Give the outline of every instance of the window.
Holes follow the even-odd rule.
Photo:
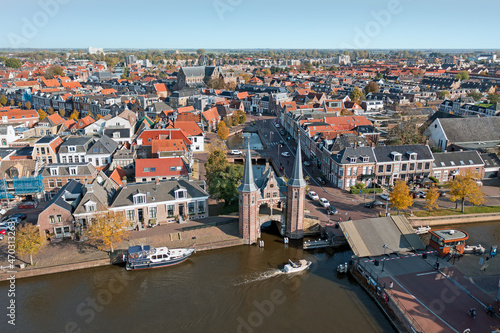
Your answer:
[[[70,167],[70,175],[77,175],[77,169],[76,167],[72,167],[71,169]]]
[[[73,163],[73,157],[72,156],[68,156],[68,163]]]
[[[347,168],[347,176],[351,176],[352,172],[352,168]]]
[[[366,175],[367,173],[367,168],[365,165],[362,170],[362,175]]]
[[[430,162],[426,162],[424,166],[425,170],[429,170],[430,168]]]
[[[155,167],[151,167],[150,171],[152,172],[156,172],[156,168]]]
[[[195,203],[193,202],[189,202],[188,205],[188,214],[191,214],[189,215],[195,214]]]
[[[48,187],[51,188],[55,187],[55,183],[53,179],[49,179],[48,182]]]
[[[205,202],[203,201],[198,201],[198,213],[200,214],[205,212]]]
[[[177,168],[177,171],[181,171],[182,169],[181,165],[180,167],[179,165]]]
[[[96,211],[96,204],[94,203],[88,203],[86,206],[86,211],[88,212],[92,212]]]
[[[68,149],[69,152],[76,152],[76,147],[74,146],[69,146]]]
[[[419,162],[421,163],[417,163],[417,170],[422,170],[423,163]]]
[[[149,168],[148,167],[144,167],[146,168],[143,168],[143,172],[149,172]]]
[[[58,169],[56,168],[51,168],[50,170],[50,174],[53,176],[57,175],[58,173]]]
[[[343,177],[343,175],[344,171],[343,173],[344,169],[343,168],[339,168],[339,176],[342,177]]]
[[[378,171],[379,173],[383,173],[384,171],[384,165],[379,165]]]
[[[49,222],[50,224],[54,224],[55,223],[55,219],[53,215],[50,215],[49,218]]]
[[[62,163],[66,163],[67,159],[66,161],[66,156],[63,156],[62,159]]]
[[[357,176],[358,172],[358,168],[356,167],[354,167],[353,170],[353,176]]]
[[[134,205],[135,204],[142,204],[146,202],[146,195],[142,194],[137,194],[133,196]]]
[[[356,158],[354,157],[349,157],[350,161],[350,163],[355,163],[356,162]]]
[[[369,157],[367,156],[363,156],[363,162],[366,162],[364,163],[369,162]]]
[[[351,179],[347,178],[349,179],[346,179],[346,186],[348,189],[351,185]]]
[[[410,165],[410,171],[414,171],[415,169],[415,163],[410,163],[409,167]]]
[[[405,171],[407,171],[407,164],[402,164],[402,169],[403,173]]]
[[[57,215],[56,218],[57,216],[57,223],[62,223],[63,222],[62,217],[61,215]]]
[[[170,171],[174,171],[177,169],[174,167],[170,167]]]
[[[386,168],[386,172],[391,172],[392,168],[392,165],[390,164],[388,164]]]
[[[152,219],[156,219],[157,213],[157,207],[149,207],[149,218]]]
[[[270,192],[267,192],[266,194],[266,198],[270,198]]]
[[[62,180],[61,179],[57,179],[56,182],[56,186],[58,187],[62,187]]]
[[[167,216],[169,217],[173,217],[174,215],[174,205],[167,205]]]
[[[276,198],[277,196],[277,192],[273,192],[273,198]]]
[[[126,216],[127,220],[132,221],[134,221],[134,210],[127,210],[126,212]]]

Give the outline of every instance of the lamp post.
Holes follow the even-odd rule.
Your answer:
[[[383,273],[385,266],[385,258],[387,246],[386,244],[383,245],[384,251],[384,256],[383,260],[384,259],[382,263],[382,270],[381,270]]]

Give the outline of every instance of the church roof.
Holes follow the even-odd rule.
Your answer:
[[[300,141],[299,139],[297,150],[297,153],[295,157],[294,165],[291,177],[288,182],[289,187],[290,186],[297,187],[304,187],[307,185],[303,177],[301,152]]]
[[[257,191],[257,187],[254,180],[252,165],[251,158],[250,147],[248,144],[246,158],[245,162],[244,173],[242,182],[238,188],[238,191],[243,192],[252,192]]]

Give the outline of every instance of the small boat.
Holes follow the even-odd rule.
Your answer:
[[[165,247],[154,248],[148,245],[144,246],[140,245],[138,246],[133,246],[129,247],[127,256],[126,257],[126,270],[132,270],[147,269],[164,267],[174,265],[184,261],[195,252],[195,248],[189,249],[169,249]]]
[[[290,260],[289,259],[289,263],[284,265],[283,272],[286,274],[290,274],[300,272],[309,268],[312,263],[312,262],[304,260],[299,260],[298,262],[294,262]]]
[[[418,234],[419,235],[428,233],[431,229],[431,227],[430,226],[424,227],[426,226],[422,226],[415,229],[416,234]]]

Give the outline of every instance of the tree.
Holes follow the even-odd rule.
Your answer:
[[[440,91],[439,95],[438,95],[440,99],[445,99],[449,98],[450,94],[450,92],[446,90],[441,90],[443,91]]]
[[[209,88],[214,89],[218,89],[218,90],[226,88],[225,87],[225,83],[223,78],[211,78],[206,82],[206,86]]]
[[[415,103],[416,107],[421,108],[422,107],[422,103],[418,101]]]
[[[105,61],[108,68],[111,69],[115,67],[119,62],[119,58],[116,57],[106,56],[106,60]]]
[[[419,144],[424,143],[424,138],[419,129],[415,121],[411,119],[409,120],[400,122],[398,125],[391,129],[389,134],[391,139],[389,140],[392,145]]]
[[[25,105],[26,109],[30,110],[31,108],[31,102],[28,101],[28,103],[27,101]]]
[[[343,110],[342,108],[340,115],[343,116],[349,116],[355,114],[352,111],[344,108]]]
[[[16,101],[12,100],[10,102],[10,106],[14,106],[15,102]]]
[[[215,150],[210,154],[206,163],[205,164],[206,176],[209,192],[212,197],[218,200],[224,200],[227,206],[238,193],[237,190],[238,184],[243,177],[243,165],[230,165],[227,159],[225,150]]]
[[[263,72],[264,75],[271,75],[271,73],[270,69],[265,69]]]
[[[61,117],[65,117],[65,112],[66,114],[65,109],[61,109],[58,111]]]
[[[104,117],[100,114],[97,114],[96,119],[97,120],[99,120],[103,118]]]
[[[476,91],[472,91],[467,94],[468,97],[472,97],[475,101],[478,101],[482,99],[483,98],[483,94],[479,93],[481,92]]]
[[[49,107],[47,111],[48,114],[50,115],[54,114],[54,109],[51,107]]]
[[[246,116],[245,112],[241,110],[239,110],[237,111],[238,117],[238,123],[241,124],[245,123],[247,119]]]
[[[72,119],[74,119],[77,123],[79,119],[79,112],[75,109],[74,109],[69,118]]]
[[[47,79],[52,79],[56,76],[64,76],[64,71],[62,67],[58,66],[52,66],[44,73],[44,77]]]
[[[460,80],[468,80],[469,78],[469,73],[467,71],[463,70],[464,71],[461,71],[457,74],[455,75],[455,79]]]
[[[448,188],[450,189],[449,194],[449,199],[454,202],[459,201],[461,202],[461,210],[463,214],[466,200],[475,205],[479,205],[483,204],[485,200],[484,195],[480,187],[477,183],[476,179],[477,175],[469,171],[458,175],[452,180],[447,183]]]
[[[41,109],[40,109],[37,111],[39,115],[39,121],[40,121],[46,118],[47,116],[46,112]]]
[[[488,100],[490,104],[495,104],[499,102],[500,100],[500,94],[495,92],[487,95],[488,99]]]
[[[8,101],[6,96],[2,94],[0,97],[0,104],[3,106],[7,105]]]
[[[21,108],[22,106],[22,102],[18,102],[17,105],[18,108]]]
[[[15,68],[20,68],[22,65],[21,61],[19,59],[15,58],[10,58],[5,61],[5,65],[6,67]]]
[[[355,87],[353,91],[352,91],[350,95],[350,99],[355,102],[358,103],[363,99],[364,99],[364,95],[362,91],[357,87]]]
[[[126,227],[130,226],[123,212],[115,212],[107,211],[109,212],[94,215],[91,221],[91,224],[87,231],[87,235],[90,243],[95,245],[100,250],[105,250],[109,249],[113,253],[116,245],[124,240],[128,236],[129,232]]]
[[[370,81],[366,87],[365,85],[364,91],[365,89],[365,94],[367,94],[371,92],[377,92],[379,91],[379,87],[377,83],[373,81]]]
[[[253,77],[249,74],[246,73],[241,75],[245,82],[246,83],[250,82],[248,81]]]
[[[30,255],[30,264],[33,265],[33,255],[37,254],[42,248],[46,244],[46,240],[41,237],[39,230],[34,224],[29,224],[27,223],[22,226],[16,231],[15,243],[16,253],[22,256],[26,255]]]
[[[425,208],[426,208],[430,211],[433,209],[438,209],[437,199],[439,198],[439,192],[436,186],[433,185],[429,190],[425,198],[426,203]]]
[[[208,145],[208,150],[211,154],[212,153],[217,150],[225,151],[226,150],[226,146],[223,141],[218,138],[219,137],[214,137]],[[224,157],[225,159],[225,156]]]
[[[413,204],[413,198],[409,191],[407,184],[401,180],[397,180],[392,191],[390,192],[390,196],[391,206],[397,209],[398,211],[403,210],[409,207]]]
[[[217,133],[221,140],[225,141],[228,138],[229,134],[229,130],[224,121],[221,121],[218,126],[218,128]]]
[[[206,53],[207,52],[203,49],[198,49],[197,52],[198,55],[202,55]]]

